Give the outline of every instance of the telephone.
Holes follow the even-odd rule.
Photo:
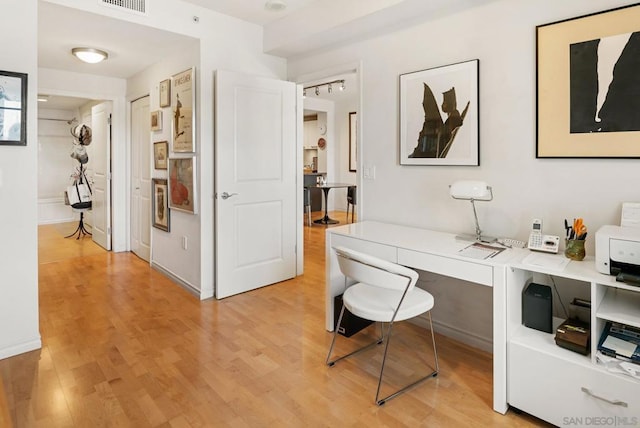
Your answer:
[[[532,223],[532,230],[529,237],[528,248],[532,250],[553,253],[557,253],[559,249],[559,236],[549,235],[542,235],[542,221],[539,219],[534,219]]]

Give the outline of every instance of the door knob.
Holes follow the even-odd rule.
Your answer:
[[[232,193],[230,194],[225,191],[225,192],[222,193],[221,197],[224,201],[225,200],[235,195],[238,195],[238,193]]]

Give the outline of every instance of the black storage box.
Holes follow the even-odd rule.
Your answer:
[[[566,319],[556,330],[555,342],[559,346],[584,355],[588,355],[590,350],[590,339],[591,333],[589,324],[583,321],[576,319]]]
[[[552,324],[552,300],[551,287],[544,285],[535,283],[531,283],[523,290],[522,301],[522,323],[527,327],[549,333],[553,333]]]
[[[338,333],[346,337],[350,337],[373,323],[373,321],[367,320],[354,315],[345,308],[342,320],[341,325],[338,329]],[[334,328],[336,327],[340,314],[343,305],[342,294],[334,297]]]

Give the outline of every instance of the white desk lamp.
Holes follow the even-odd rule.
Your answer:
[[[472,204],[475,222],[476,231],[475,236],[471,235],[460,235],[456,237],[460,239],[474,241],[491,243],[490,242],[495,242],[496,238],[483,236],[480,229],[475,205],[475,201],[490,201],[493,199],[492,188],[486,183],[481,181],[465,180],[457,181],[450,185],[450,194],[452,198],[462,200],[469,200]]]

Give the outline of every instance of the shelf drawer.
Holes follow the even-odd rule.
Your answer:
[[[493,282],[493,267],[476,263],[430,254],[399,248],[398,251],[398,263],[409,267],[464,280],[488,286],[492,286]]]
[[[515,343],[509,343],[508,348],[508,404],[558,426],[575,426],[598,425],[615,426],[634,425],[640,421],[640,382],[632,378],[609,373],[587,363],[579,364],[551,354],[539,352],[534,349]],[[626,403],[626,406],[609,403],[616,401]]]
[[[335,234],[331,234],[331,246],[334,247],[342,246],[357,251],[395,263],[397,262],[397,251],[396,247],[360,239],[352,237]]]

